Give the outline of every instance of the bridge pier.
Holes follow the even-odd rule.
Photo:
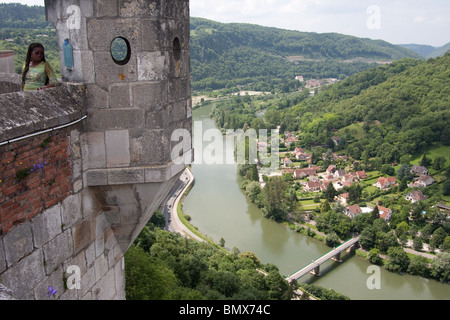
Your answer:
[[[315,276],[320,276],[320,265],[319,265],[312,270],[311,271],[310,273],[314,275]]]
[[[342,262],[341,257],[341,252],[338,252],[336,255],[331,258],[333,261],[341,263],[339,262]]]

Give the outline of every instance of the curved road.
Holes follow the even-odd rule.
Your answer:
[[[187,189],[191,186],[194,181],[194,177],[188,168],[180,175],[180,180],[172,190],[167,198],[163,207],[163,213],[166,220],[166,225],[165,230],[172,232],[181,234],[182,236],[192,238],[198,241],[205,241],[199,237],[189,230],[180,220],[177,213],[177,208],[180,201]]]

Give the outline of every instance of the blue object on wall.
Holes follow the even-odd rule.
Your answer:
[[[73,56],[73,48],[71,44],[69,42],[67,38],[64,42],[63,48],[64,60],[64,64],[68,69],[72,69],[74,67]]]

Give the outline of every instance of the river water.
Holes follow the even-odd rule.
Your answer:
[[[249,202],[240,190],[237,172],[237,164],[199,164],[194,163],[191,168],[195,178],[195,184],[184,203],[184,213],[191,216],[191,223],[217,243],[223,238],[227,248],[237,247],[241,252],[250,251],[254,252],[261,262],[275,264],[279,269],[281,274],[287,276],[292,274],[330,250],[326,245],[289,229],[285,226],[264,218],[260,210],[254,205]],[[369,289],[367,283],[369,278],[378,275],[367,270],[372,265],[363,259],[353,255],[342,254],[343,263],[329,261],[321,266],[321,276],[317,277],[310,275],[304,277],[299,281],[313,283],[325,288],[330,288],[355,300],[450,300],[450,285],[445,284],[415,276],[392,273],[380,267],[379,271],[380,289]],[[194,126],[201,124],[203,131],[216,127],[214,121],[209,118],[210,107],[202,107],[194,110],[193,114]],[[205,145],[212,144],[206,141]],[[197,153],[196,160],[200,159]]]

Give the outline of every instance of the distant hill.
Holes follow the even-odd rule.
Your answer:
[[[445,55],[445,53],[449,51],[450,49],[450,41],[449,43],[441,47],[434,47],[429,45],[411,44],[400,44],[399,46],[406,48],[414,52],[419,54],[423,57],[427,59],[432,58],[436,58]]]
[[[425,58],[432,53],[438,48],[433,46],[428,45],[412,44],[399,44],[399,46],[406,48],[414,52],[415,52]]]
[[[347,149],[355,159],[361,160],[365,157],[379,157],[383,163],[399,162],[401,155],[416,155],[435,143],[450,145],[450,131],[449,127],[450,115],[450,52],[443,56],[432,60],[422,61],[403,59],[388,65],[362,72],[330,87],[326,88],[316,96],[286,110],[280,110],[282,114],[281,118],[287,130],[294,131],[302,129],[305,146],[312,144],[324,144],[341,129],[355,124],[362,125],[366,134],[364,139],[357,140],[347,137],[342,137],[349,142]]]
[[[436,58],[442,56],[444,56],[450,49],[450,42],[445,45],[436,49],[436,50],[428,55],[427,58]]]
[[[379,63],[391,62],[403,58],[423,59],[420,55],[408,49],[379,40],[364,39],[335,33],[320,34],[316,33],[294,31],[248,24],[236,23],[221,23],[201,18],[191,17],[191,50],[193,85],[193,89],[202,89],[206,88],[215,89],[232,85],[255,81],[282,80],[293,79],[297,75],[301,75],[307,78],[343,78],[375,66]]]
[[[27,28],[31,29],[38,28],[46,28],[52,25],[46,21],[45,14],[45,8],[41,6],[30,6],[24,5],[17,3],[6,4],[4,3],[0,3],[0,28]]]

